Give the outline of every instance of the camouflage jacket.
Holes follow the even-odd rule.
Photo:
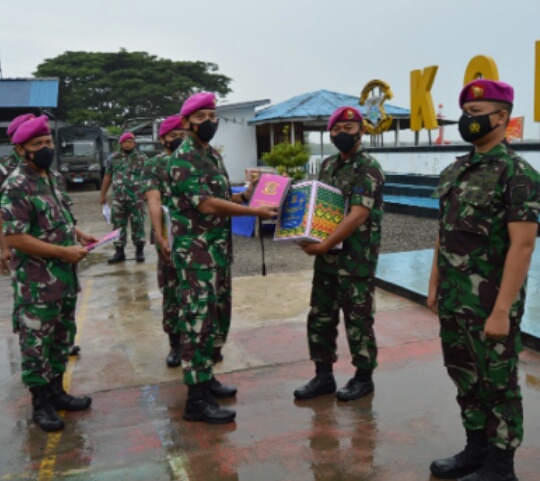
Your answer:
[[[122,151],[114,153],[106,169],[106,174],[112,176],[112,191],[113,199],[120,202],[129,201],[136,201],[142,198],[141,188],[144,164],[147,159],[147,156],[135,150],[129,154],[126,154]]]
[[[540,176],[530,165],[516,154],[506,144],[501,143],[485,154],[472,153],[458,158],[441,173],[439,184],[433,196],[440,198],[438,267],[439,271],[438,300],[439,310],[443,312],[485,318],[490,315],[496,300],[502,278],[505,260],[510,244],[507,224],[511,222],[537,222],[540,209]],[[510,315],[514,317],[522,315],[525,301],[525,284],[512,307]]]
[[[5,235],[16,234],[27,234],[47,243],[64,246],[72,246],[76,244],[75,221],[71,211],[71,200],[62,188],[59,174],[50,171],[47,179],[42,177],[23,162],[10,176],[0,191],[0,205]],[[11,263],[11,271],[16,303],[43,303],[55,301],[63,298],[76,296],[79,289],[76,267],[58,258],[45,258],[29,255],[15,249]]]
[[[21,158],[17,152],[14,149],[11,154],[8,156],[0,158],[0,188],[10,174],[12,172],[18,167],[21,161]]]
[[[197,206],[203,201],[211,197],[230,200],[231,194],[229,178],[221,156],[212,146],[207,150],[190,137],[171,155],[168,166],[168,172],[171,179],[171,197],[168,204],[171,216],[173,243],[172,248],[174,265],[178,268],[189,269],[212,269],[228,266],[232,258],[231,224],[230,218],[223,218],[198,212]]]
[[[160,193],[163,205],[166,205],[166,201],[171,195],[170,182],[167,170],[167,167],[170,156],[167,152],[163,152],[149,159],[145,162],[143,170],[142,186],[141,191],[143,193],[153,190],[158,190]]]
[[[338,271],[342,274],[361,277],[367,277],[374,276],[379,254],[383,208],[382,191],[385,179],[382,169],[378,162],[362,147],[347,160],[342,160],[338,153],[324,160],[321,166],[318,180],[341,190],[348,200],[349,209],[353,206],[363,206],[370,210],[370,214],[366,222],[357,228],[344,242],[342,250],[333,250],[323,255],[317,256],[315,262],[315,269],[332,272]]]

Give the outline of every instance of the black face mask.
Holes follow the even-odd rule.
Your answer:
[[[25,159],[31,162],[39,168],[45,170],[49,168],[52,164],[54,160],[54,149],[46,147],[42,147],[42,148],[34,152],[25,151]],[[33,154],[33,158],[31,158],[31,154]]]
[[[199,124],[190,124],[190,130],[196,134],[201,141],[206,143],[210,141],[214,136],[217,130],[218,126],[218,122],[213,122],[209,119]]]
[[[125,154],[128,155],[132,153],[134,149],[122,149]]]
[[[181,144],[182,144],[183,140],[182,138],[177,138],[173,140],[164,144],[166,149],[167,149],[171,152],[172,152],[176,151]]]
[[[474,143],[475,141],[479,140],[497,128],[500,125],[491,126],[490,115],[500,112],[499,109],[488,114],[473,116],[463,113],[459,120],[458,126],[459,132],[463,140],[470,143]]]
[[[341,132],[330,139],[333,140],[332,141],[336,147],[340,152],[347,153],[351,151],[355,144],[360,138],[360,133],[354,134],[350,134],[346,132]]]

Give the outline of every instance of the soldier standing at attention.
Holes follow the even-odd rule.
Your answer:
[[[440,198],[439,230],[429,285],[428,306],[439,315],[441,340],[445,366],[458,391],[457,399],[467,440],[464,450],[452,457],[434,461],[430,468],[434,476],[445,479],[462,477],[460,481],[516,481],[513,464],[515,449],[520,445],[523,435],[522,397],[518,381],[519,354],[522,350],[520,323],[524,311],[526,278],[535,244],[540,203],[540,176],[528,163],[515,154],[505,140],[505,130],[510,118],[513,104],[513,88],[505,83],[481,78],[466,85],[460,94],[459,103],[463,111],[459,124],[459,131],[464,140],[473,144],[473,151],[458,159],[441,173],[439,185],[434,195]]]
[[[222,408],[213,397],[232,397],[236,395],[236,388],[223,385],[213,376],[213,365],[221,358],[221,349],[227,338],[231,317],[231,280],[230,267],[232,256],[231,216],[253,215],[263,218],[270,218],[277,214],[277,209],[272,207],[248,207],[241,204],[248,202],[252,193],[251,189],[241,194],[232,194],[227,172],[221,155],[209,145],[218,127],[215,96],[211,93],[201,92],[187,99],[181,108],[182,125],[188,135],[182,144],[171,156],[168,166],[172,194],[169,204],[172,222],[172,256],[178,279],[181,311],[179,325],[182,336],[182,362],[184,382],[188,385],[188,398],[184,414],[186,420],[213,423],[225,423],[233,421],[236,415],[235,411]]]
[[[115,242],[116,253],[107,260],[109,264],[122,262],[126,259],[124,249],[127,242],[127,229],[128,221],[131,222],[131,239],[136,248],[136,262],[145,262],[144,249],[145,241],[144,224],[145,220],[144,199],[141,189],[141,185],[144,162],[148,160],[146,156],[135,149],[135,136],[131,133],[124,133],[119,140],[121,150],[113,155],[106,169],[101,190],[100,201],[103,206],[106,202],[106,194],[112,181],[112,219],[115,229],[122,228],[119,240]]]
[[[373,392],[372,373],[377,364],[377,348],[374,330],[374,278],[379,252],[383,209],[382,190],[385,178],[379,163],[367,153],[361,143],[363,129],[361,112],[351,107],[341,107],[334,112],[328,122],[331,140],[340,152],[326,159],[321,166],[319,181],[339,189],[348,200],[349,212],[333,233],[323,243],[304,243],[300,245],[307,254],[316,256],[311,297],[311,308],[307,321],[307,328],[310,357],[315,363],[316,376],[305,385],[294,391],[295,399],[308,399],[336,391],[336,384],[333,374],[333,363],[337,361],[336,348],[340,308],[343,310],[348,341],[356,373],[336,395],[339,401],[352,401]],[[332,249],[342,241],[343,249]]]
[[[17,128],[13,139],[17,152],[22,159],[20,165],[9,177],[0,191],[0,204],[6,241],[13,250],[13,265],[12,280],[15,297],[14,309],[15,331],[19,333],[22,362],[22,379],[32,392],[33,419],[45,432],[63,429],[64,423],[55,410],[79,411],[89,408],[92,399],[86,396],[74,397],[64,392],[63,381],[69,351],[76,333],[75,310],[79,287],[76,264],[89,253],[84,247],[75,245],[78,239],[83,245],[98,240],[78,229],[70,208],[71,201],[65,192],[59,175],[48,169],[54,160],[54,147],[47,116],[29,119]]]
[[[9,156],[0,158],[0,189],[12,171],[16,169],[19,166],[21,159],[15,148]],[[2,218],[0,214],[0,273],[5,274],[9,273],[9,264],[11,257],[11,251],[4,238],[1,226],[2,222]],[[10,140],[10,142],[18,127],[27,120],[35,118],[35,114],[23,114],[12,120],[7,129],[7,134]]]
[[[143,174],[143,185],[142,190],[146,199],[153,229],[152,233],[155,241],[158,256],[157,269],[158,286],[162,290],[163,298],[162,310],[163,314],[163,331],[168,334],[171,351],[167,357],[166,362],[169,367],[176,367],[181,365],[181,338],[178,324],[179,320],[179,311],[176,272],[170,257],[171,250],[170,245],[170,239],[163,236],[163,224],[162,205],[166,205],[171,195],[170,186],[170,181],[167,171],[167,166],[170,156],[180,145],[186,135],[182,127],[182,119],[178,114],[164,119],[159,129],[159,139],[164,146],[165,151],[145,162]]]

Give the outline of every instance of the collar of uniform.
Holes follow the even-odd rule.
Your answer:
[[[41,181],[49,183],[53,186],[57,183],[53,179],[54,175],[49,170],[46,175],[48,176],[44,177],[36,171],[31,167],[30,167],[28,163],[23,160],[20,164],[20,168],[25,174],[29,179],[36,181]]]
[[[487,152],[483,153],[474,152],[474,153],[471,157],[471,162],[472,164],[476,163],[487,162],[491,161],[495,157],[499,157],[507,154],[507,146],[503,143],[501,143],[496,145],[491,149]]]
[[[20,164],[20,169],[24,172],[27,177],[33,180],[39,180],[42,176],[29,165],[26,161],[22,161]]]
[[[189,142],[188,146],[192,147],[202,154],[210,154],[215,157],[216,157],[216,152],[214,148],[209,144],[207,149],[204,147],[191,136],[187,136],[186,140],[183,141],[185,142]]]
[[[22,158],[15,149],[13,149],[10,155],[10,160],[13,161],[14,164],[19,163],[21,163],[22,159]]]
[[[356,151],[350,155],[347,159],[343,159],[340,154],[336,154],[336,162],[339,164],[346,164],[355,161],[358,156],[363,154],[365,150],[364,146],[361,143],[360,145]]]

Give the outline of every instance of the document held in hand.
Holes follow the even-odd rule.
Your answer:
[[[101,246],[107,244],[116,240],[120,237],[120,233],[121,229],[119,228],[102,237],[96,242],[86,245],[85,248],[89,251]]]
[[[284,177],[280,175],[272,174],[262,174],[256,186],[250,201],[250,207],[271,206],[281,208],[282,206],[290,186],[292,179],[288,177]]]
[[[163,218],[162,225],[162,234],[163,238],[168,240],[169,244],[172,249],[172,244],[171,223],[171,219],[169,210],[166,206],[162,206],[162,214]]]
[[[106,203],[104,204],[103,205],[103,210],[102,210],[104,218],[105,219],[107,224],[111,224],[111,211],[110,206]]]

